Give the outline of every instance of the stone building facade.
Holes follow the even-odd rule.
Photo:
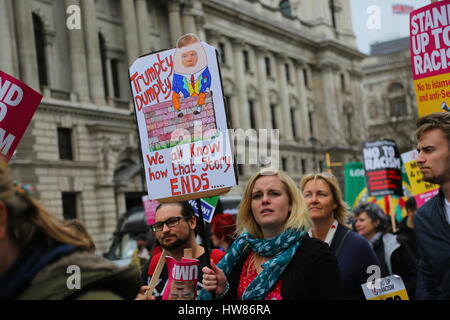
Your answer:
[[[219,53],[224,92],[232,128],[279,129],[280,166],[297,180],[305,173],[325,168],[325,153],[329,151],[332,161],[357,161],[360,157],[360,142],[365,139],[361,61],[366,56],[357,51],[351,21],[349,0],[290,1],[286,0],[78,0],[52,1],[48,0],[0,0],[0,68],[43,93],[44,98],[11,162],[20,180],[34,184],[37,190],[36,196],[53,212],[63,218],[78,217],[84,221],[101,251],[107,247],[118,215],[139,202],[145,191],[136,126],[128,81],[127,67],[141,54],[174,47],[177,38],[185,33],[194,32],[204,41],[216,47]],[[239,184],[230,193],[240,194],[248,178],[259,166],[247,162],[239,165]],[[81,17],[80,28],[76,28],[77,17]],[[340,177],[342,171],[337,167],[334,172]]]
[[[415,140],[414,136],[415,128],[415,122],[418,116],[416,98],[411,66],[409,43],[409,37],[389,41],[381,42],[371,45],[370,57],[363,60],[362,65],[364,76],[364,106],[368,131],[368,138],[371,140],[386,138],[395,140],[401,153],[415,148]]]

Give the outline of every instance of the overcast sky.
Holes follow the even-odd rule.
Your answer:
[[[370,54],[370,44],[409,36],[409,14],[393,14],[392,9],[393,4],[411,5],[416,9],[432,3],[430,0],[350,0],[352,11],[352,17],[353,29],[356,37],[359,50],[367,54]],[[379,10],[380,14],[379,27],[374,24],[368,27],[367,22],[371,17],[375,17],[374,14],[378,9],[370,8],[370,6],[376,6]],[[371,12],[367,13],[368,7]]]

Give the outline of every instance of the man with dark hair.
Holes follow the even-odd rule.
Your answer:
[[[195,230],[198,222],[193,209],[186,200],[185,202],[165,203],[159,205],[156,210],[155,219],[156,223],[151,226],[156,238],[168,255],[179,261],[183,258],[184,253],[184,249],[192,249],[192,257],[199,260],[199,266],[198,283],[201,284],[202,278],[202,274],[201,270],[207,263],[206,259],[205,248],[197,243]],[[147,279],[141,288],[141,293],[136,299],[147,299],[147,296],[143,294],[148,289],[147,284],[151,279],[161,256],[161,252],[152,257],[148,266],[143,268],[143,273],[140,279]],[[158,299],[162,297],[168,278],[167,266],[164,266],[157,285],[152,295]],[[221,251],[214,248],[211,252],[211,259],[217,264],[225,254]],[[155,299],[151,296],[149,299]]]
[[[414,227],[414,217],[416,213],[417,209],[417,205],[416,201],[414,197],[409,197],[405,204],[407,215],[398,225],[399,229],[398,233],[399,237],[403,239],[405,244],[407,244],[409,248],[414,255],[417,259],[419,258],[417,246],[417,242]]]
[[[417,162],[426,181],[440,185],[439,193],[422,206],[418,211],[414,219],[417,241],[420,256],[419,269],[419,278],[417,290],[417,296],[426,299],[450,299],[450,112],[436,112],[417,119],[416,137],[418,142],[417,149],[419,153]]]

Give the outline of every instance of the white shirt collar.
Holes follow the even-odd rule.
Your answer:
[[[338,222],[335,218],[330,228],[324,241],[329,245],[330,245],[334,237],[336,230],[337,230]],[[309,232],[308,232],[310,237],[312,237],[312,231],[310,228]]]

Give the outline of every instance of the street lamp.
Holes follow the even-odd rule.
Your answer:
[[[318,141],[314,136],[312,136],[309,138],[309,142],[311,143],[313,155],[313,170],[315,171],[317,169],[316,164],[316,145]]]

